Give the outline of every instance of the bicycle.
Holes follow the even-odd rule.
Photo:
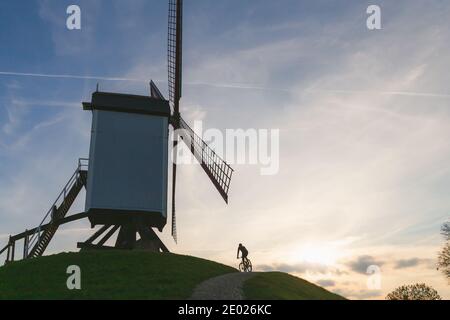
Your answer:
[[[244,258],[242,262],[239,264],[239,268],[240,272],[252,272],[252,266],[251,262],[248,258]]]

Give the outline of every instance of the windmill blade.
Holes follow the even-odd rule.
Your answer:
[[[186,144],[201,165],[203,169],[219,192],[227,204],[228,202],[228,193],[231,181],[232,175],[234,171],[229,164],[216,154],[191,128],[180,116],[179,121],[181,138]]]
[[[179,128],[179,121],[180,117],[179,108],[179,104],[181,96],[182,84],[182,22],[183,0],[169,0],[168,33],[168,74],[169,96],[169,100],[172,111],[171,124],[175,130]],[[177,241],[176,218],[175,193],[176,195],[176,175],[177,167],[176,162],[177,158],[176,149],[178,142],[178,137],[175,137],[174,143],[173,168],[172,176],[173,180],[172,185],[172,235],[176,243]]]
[[[169,0],[168,34],[168,73],[169,95],[169,99],[173,112],[175,115],[179,114],[179,102],[182,92],[182,26],[183,0]]]
[[[176,183],[177,163],[176,165],[177,160],[177,156],[176,149],[178,144],[178,140],[177,137],[174,141],[173,148],[173,159],[172,180],[172,219],[171,234],[176,244],[178,240],[177,236],[176,221],[176,208],[175,204],[176,194]]]

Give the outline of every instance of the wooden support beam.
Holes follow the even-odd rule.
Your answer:
[[[104,243],[119,229],[120,225],[115,225],[98,243],[97,245],[99,246],[103,246]]]
[[[11,251],[12,251],[11,258],[12,263],[15,259],[15,241],[12,242]]]
[[[138,227],[138,233],[140,234],[141,238],[140,243],[145,247],[153,248],[157,248],[157,251],[161,250],[161,251],[165,253],[169,253],[170,252],[168,249],[160,239],[152,228],[141,224]]]
[[[25,236],[24,239],[23,255],[23,259],[26,259],[28,255],[28,250],[29,236]]]
[[[116,242],[116,248],[121,249],[134,249],[136,242],[136,228],[134,224],[135,223],[129,223],[121,226]]]
[[[88,217],[88,213],[82,212],[84,213],[80,213],[72,215],[71,216],[60,219],[57,221],[42,225],[40,228],[41,231],[43,231],[50,227],[54,226],[58,226]],[[15,241],[20,240],[27,236],[33,235],[35,232],[39,230],[39,227],[37,227],[19,234],[15,235],[11,237],[11,240]]]
[[[116,240],[115,247],[119,249],[123,249],[126,244],[126,238],[124,230],[124,227],[122,226],[119,231],[119,233]]]
[[[163,252],[168,253],[170,252],[152,228],[141,221],[137,219],[131,219],[127,223],[120,225],[106,225],[102,227],[92,236],[84,242],[77,244],[78,248],[83,249],[88,249],[93,250],[97,249],[102,250],[108,249],[135,250],[133,249],[155,252]],[[114,247],[104,245],[115,233],[120,228]],[[102,235],[104,235],[98,243],[92,243]],[[137,242],[137,232],[140,236],[140,238]],[[111,229],[105,234],[105,233],[110,227]]]
[[[117,249],[115,247],[99,245],[94,244],[82,243],[78,243],[77,246],[79,249],[96,250],[113,250]]]
[[[112,226],[110,225],[106,225],[102,227],[101,227],[98,231],[83,243],[87,244],[92,244],[93,242],[94,241],[108,229]]]
[[[9,247],[9,241],[8,244],[1,250],[0,251],[0,255],[4,253]]]
[[[81,242],[77,243],[77,247],[81,249],[103,249],[107,248],[109,249],[114,247],[108,247],[103,245],[115,232],[120,226],[115,226],[100,240],[98,244],[93,244],[93,242],[107,230],[113,225],[106,225],[102,227],[101,227],[96,233],[87,240],[85,242]]]
[[[10,260],[11,244],[9,240],[7,250],[7,255],[6,262],[7,264]],[[11,240],[11,237],[10,238]]]

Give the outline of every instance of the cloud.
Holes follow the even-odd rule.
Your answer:
[[[349,299],[356,299],[360,300],[367,299],[383,299],[383,292],[380,290],[359,290],[339,289],[335,289],[334,292]]]
[[[0,234],[0,239],[1,241],[6,240],[8,239],[10,235],[8,234]]]
[[[401,259],[396,261],[394,269],[403,269],[408,268],[415,267],[419,265],[424,264],[430,265],[433,264],[433,260],[431,259],[409,258],[411,259]]]
[[[81,102],[72,101],[68,101],[44,100],[35,100],[14,99],[13,98],[12,103],[17,104],[23,107],[61,107],[76,108],[80,108],[81,104]]]
[[[338,275],[344,274],[345,272],[337,268],[329,266],[324,264],[310,262],[304,261],[306,262],[302,262],[293,264],[281,263],[277,264],[277,263],[269,265],[258,265],[255,269],[267,272],[268,271],[279,271],[289,273],[299,273],[322,274],[330,274],[330,273]]]
[[[384,263],[383,261],[380,261],[373,257],[368,255],[364,255],[356,258],[355,260],[347,262],[347,266],[353,271],[362,274],[366,274],[369,266],[374,265],[381,267]]]
[[[141,78],[135,77],[110,77],[98,75],[85,75],[63,74],[38,73],[6,71],[0,71],[0,76],[27,77],[58,79],[90,80],[95,80],[119,82],[135,82],[148,83],[150,79],[142,77]],[[235,83],[231,82],[227,83],[202,82],[184,81],[182,85],[193,86],[235,89],[250,90],[271,91],[290,92],[290,90],[285,88],[271,87],[255,83]],[[167,80],[153,79],[154,82],[167,83]]]
[[[336,284],[336,282],[332,280],[328,279],[324,279],[320,280],[316,281],[316,282],[319,286],[326,287],[334,287]]]
[[[351,90],[337,90],[314,88],[316,89],[311,89],[306,92],[312,93],[316,92],[317,93],[325,93],[348,94],[359,94],[376,95],[399,96],[433,98],[450,99],[450,94],[444,93],[423,92],[401,91],[373,91]]]
[[[62,74],[37,73],[26,73],[22,72],[4,71],[0,71],[0,75],[5,76],[28,77],[44,78],[65,79],[91,80],[117,81],[141,82],[148,82],[148,79],[140,78],[113,77],[84,75]]]

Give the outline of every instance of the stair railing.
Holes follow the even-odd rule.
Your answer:
[[[40,242],[42,230],[42,225],[52,222],[52,213],[55,207],[59,208],[64,201],[68,193],[80,177],[82,171],[87,171],[88,167],[88,163],[89,159],[83,158],[78,159],[78,164],[77,168],[54,202],[44,217],[34,233],[30,237],[27,245],[24,251],[26,253],[26,257],[28,257],[30,253],[30,250],[32,250],[36,244]]]

